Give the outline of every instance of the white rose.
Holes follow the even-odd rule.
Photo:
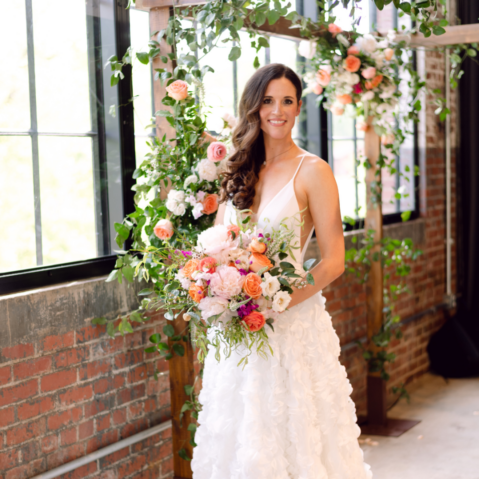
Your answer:
[[[232,250],[228,252],[228,262],[233,262],[235,266],[238,270],[243,269],[247,271],[249,270],[249,254],[245,251],[241,249],[237,248]]]
[[[206,320],[210,317],[215,315],[220,314],[225,312],[228,306],[228,300],[217,296],[215,297],[206,297],[201,300],[198,306],[201,312],[201,317]]]
[[[367,54],[371,54],[376,50],[378,45],[374,36],[370,34],[367,34],[362,37],[358,38],[357,42],[360,48],[363,52]]]
[[[358,74],[345,71],[339,75],[338,76],[338,80],[351,86],[356,84],[360,82],[360,78]]]
[[[275,295],[273,299],[273,303],[272,307],[273,311],[278,312],[283,312],[288,306],[291,300],[291,297],[287,292],[283,291],[278,291]]]
[[[317,44],[312,41],[308,40],[303,40],[299,43],[298,52],[301,56],[302,56],[307,59],[312,59],[314,56],[316,52],[316,45]]]
[[[383,39],[377,43],[378,48],[385,49],[389,47],[389,43],[387,39]]]
[[[180,269],[178,273],[175,274],[175,279],[176,279],[180,282],[183,289],[188,290],[190,290],[189,289],[191,285],[191,280],[190,280],[184,276],[181,269]]]
[[[395,84],[391,84],[383,89],[382,93],[379,94],[380,98],[384,99],[388,99],[392,97],[396,91],[397,88]]]
[[[229,112],[225,112],[222,117],[223,120],[227,123],[228,127],[232,129],[237,125],[237,120],[235,116]]]
[[[201,180],[209,181],[213,181],[217,179],[217,168],[214,162],[207,159],[203,159],[198,165],[197,169]]]
[[[373,99],[375,94],[371,91],[364,93],[361,98],[361,101],[364,102],[369,101]]]
[[[170,200],[178,202],[183,202],[185,198],[185,194],[184,191],[171,189],[168,195],[168,200]]]
[[[198,178],[195,174],[188,176],[185,180],[184,184],[184,188],[187,188],[190,184],[197,183],[198,179]]]
[[[264,296],[271,298],[272,298],[275,294],[280,288],[280,284],[278,279],[274,276],[267,272],[265,272],[264,275],[264,280],[261,285],[262,291]]]
[[[176,203],[176,207],[172,210],[170,211],[174,212],[172,213],[178,216],[183,216],[186,210],[185,204],[183,203]]]
[[[197,219],[203,215],[203,204],[199,202],[194,205],[192,212],[194,218]]]
[[[374,52],[371,56],[375,61],[378,68],[382,68],[384,64],[385,57],[383,53],[381,52]]]
[[[339,33],[336,37],[339,42],[344,46],[347,48],[351,45],[344,35],[340,34]]]

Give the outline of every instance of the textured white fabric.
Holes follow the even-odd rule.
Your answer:
[[[194,479],[370,479],[372,475],[369,466],[363,462],[363,454],[357,442],[360,430],[356,423],[355,405],[349,397],[352,389],[343,366],[339,363],[340,345],[329,315],[325,309],[325,298],[319,293],[282,314],[274,324],[275,332],[267,331],[275,355],[266,360],[255,355],[250,356],[248,365],[244,368],[236,366],[243,354],[239,351],[218,363],[212,354],[208,354],[205,363],[202,389],[199,398],[203,408],[199,415],[199,426],[195,438],[197,445],[193,453],[192,467]],[[294,177],[260,213],[259,224],[267,229],[268,225],[277,226],[281,220],[297,213],[299,208],[294,191]],[[228,203],[225,215],[225,224],[234,223],[236,216],[233,205]]]

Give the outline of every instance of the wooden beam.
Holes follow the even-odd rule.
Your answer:
[[[442,35],[432,35],[426,38],[423,34],[416,34],[411,37],[410,46],[413,47],[428,47],[432,48],[458,44],[478,42],[479,44],[479,24],[469,24],[465,25],[445,27],[446,33]],[[398,36],[398,39],[405,39],[405,36]]]
[[[154,8],[172,7],[175,6],[180,7],[185,6],[194,6],[204,4],[208,1],[182,0],[136,0],[135,9],[149,11]]]

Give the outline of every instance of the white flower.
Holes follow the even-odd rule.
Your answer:
[[[371,91],[368,91],[362,95],[361,100],[363,102],[369,101],[373,99],[375,94]]]
[[[392,98],[397,89],[396,85],[394,83],[382,89],[384,90],[379,95],[379,97],[383,99],[387,99]]]
[[[205,159],[199,162],[197,169],[199,174],[200,179],[211,182],[217,179],[217,168],[214,162],[207,159]]]
[[[175,274],[175,279],[176,279],[180,282],[183,289],[188,290],[190,290],[189,289],[191,285],[191,280],[190,280],[184,276],[181,269],[180,269],[178,273]]]
[[[327,73],[331,74],[332,70],[332,68],[330,64],[322,64],[324,65],[320,65],[319,69],[322,70],[326,71]]]
[[[395,30],[389,30],[387,34],[387,37],[390,42],[394,42],[396,38],[396,34]]]
[[[199,202],[194,205],[192,212],[194,219],[197,219],[203,215],[203,204]]]
[[[236,242],[229,239],[227,227],[224,225],[216,225],[204,231],[198,236],[197,245],[198,245],[196,249],[205,253],[206,255],[214,257],[218,262],[223,263],[227,261],[229,250],[236,246]]]
[[[283,312],[288,306],[291,300],[291,296],[286,292],[284,291],[280,291],[275,294],[275,295],[273,299],[273,303],[272,307],[273,311],[278,312]]]
[[[335,55],[333,58],[333,59],[335,63],[339,63],[342,59],[343,58],[339,55]]]
[[[168,194],[166,204],[167,209],[173,213],[174,215],[181,216],[185,213],[186,207],[184,202],[185,198],[185,194],[183,191],[177,190],[172,189]]]
[[[230,261],[234,263],[237,269],[243,269],[247,271],[249,270],[249,253],[239,248],[235,248],[228,252],[228,264]]]
[[[280,288],[280,284],[278,279],[274,276],[267,272],[266,273],[265,271],[264,276],[265,281],[263,281],[261,285],[262,291],[264,296],[271,298],[275,295],[275,294]]]
[[[364,53],[368,54],[372,54],[377,48],[377,42],[374,36],[370,34],[367,34],[362,37],[357,38],[357,42],[360,48]]]
[[[350,44],[349,42],[344,35],[340,34],[339,33],[336,37],[339,42],[344,46],[346,47],[346,48],[350,46]]]
[[[356,84],[360,82],[360,78],[358,74],[345,71],[338,75],[338,80],[343,83],[345,83],[351,86]]]
[[[207,296],[201,300],[198,306],[201,312],[201,317],[206,320],[210,317],[215,315],[220,314],[225,312],[228,306],[228,300],[220,297],[209,297]]]
[[[234,118],[234,115],[227,111],[223,114],[222,119],[226,122],[228,127],[232,129],[237,125],[237,120],[235,116]]]
[[[189,205],[194,206],[196,203],[197,202],[195,197],[194,195],[190,195],[185,198],[185,202],[191,204]]]
[[[377,43],[378,48],[385,49],[389,47],[389,43],[387,39],[383,39]]]
[[[206,194],[205,192],[200,190],[200,191],[197,192],[196,196],[196,200],[201,202],[202,201],[204,200]]]
[[[299,43],[298,52],[301,56],[302,56],[307,59],[312,59],[314,56],[316,52],[316,43],[310,40],[303,40]]]
[[[196,183],[198,182],[198,178],[195,174],[188,176],[185,180],[184,185],[185,190],[190,184]]]
[[[222,297],[226,300],[231,298],[237,295],[241,292],[245,277],[239,273],[237,269],[226,265],[222,265],[217,268],[215,273],[212,274],[209,286],[212,293],[216,296]]]
[[[375,61],[378,68],[382,68],[384,66],[384,62],[385,58],[384,53],[379,51],[375,51],[371,56]]]
[[[185,194],[184,191],[171,189],[173,190],[170,190],[167,197],[168,197],[168,200],[172,200],[178,202],[183,202],[185,198]]]

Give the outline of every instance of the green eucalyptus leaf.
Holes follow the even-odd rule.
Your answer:
[[[234,61],[240,58],[241,54],[241,48],[237,46],[233,46],[228,56],[228,58],[230,61]]]
[[[315,284],[314,278],[312,274],[310,273],[309,272],[306,276],[306,279],[308,283],[314,286]]]
[[[169,337],[173,337],[175,335],[175,331],[173,326],[171,324],[167,324],[163,327],[163,331],[165,335]]]
[[[137,52],[136,55],[139,61],[144,64],[147,65],[149,62],[149,54],[144,52]]]

